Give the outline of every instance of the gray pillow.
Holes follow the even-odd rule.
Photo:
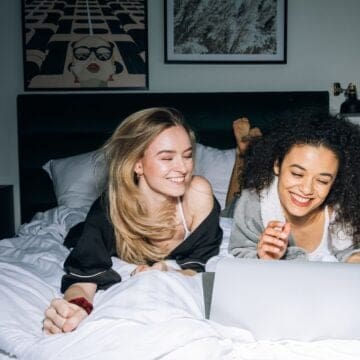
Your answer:
[[[59,205],[63,205],[72,208],[76,208],[84,206],[90,206],[105,188],[106,178],[105,160],[99,151],[94,151],[69,157],[50,160],[42,167],[49,175],[53,182],[55,194]],[[231,174],[235,158],[235,149],[223,150],[202,145],[197,143],[196,152],[196,158],[194,174],[203,176],[208,179],[212,186],[215,195],[223,209],[225,206],[225,201]]]
[[[50,160],[42,167],[49,175],[53,182],[54,190],[57,199],[58,205],[63,205],[70,208],[89,207],[103,191],[105,187],[106,178],[105,163],[103,156],[98,151],[94,151],[74,156],[58,159]]]

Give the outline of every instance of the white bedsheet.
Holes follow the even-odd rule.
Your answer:
[[[98,292],[95,298],[93,312],[73,333],[50,336],[44,335],[41,330],[44,311],[53,297],[60,297],[59,286],[62,273],[62,264],[69,251],[61,245],[63,238],[70,227],[85,218],[86,209],[70,209],[59,207],[42,214],[21,229],[19,237],[0,241],[0,360],[13,358],[41,360],[58,359],[100,359],[104,360],[121,359],[131,360],[162,359],[207,359],[250,359],[254,360],[275,359],[298,360],[319,359],[354,360],[360,358],[360,341],[337,341],[333,340],[305,343],[292,341],[274,342],[255,342],[250,333],[236,328],[224,327],[204,319],[201,276],[186,277],[174,272],[165,273],[156,270],[140,274],[130,278],[125,276],[133,267],[120,261],[115,261],[114,268],[120,272],[125,280],[105,291]],[[223,227],[229,224],[224,220]],[[229,232],[225,229],[226,237]]]

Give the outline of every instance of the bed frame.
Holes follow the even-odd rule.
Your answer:
[[[37,211],[43,211],[57,205],[51,181],[42,167],[49,159],[66,157],[96,149],[103,144],[118,124],[128,115],[143,108],[158,106],[175,107],[183,113],[187,121],[196,132],[198,142],[223,149],[234,147],[235,143],[232,131],[232,121],[246,115],[251,121],[252,125],[260,127],[265,134],[281,118],[288,117],[300,112],[309,111],[323,113],[329,113],[329,93],[325,91],[309,92],[201,93],[136,93],[126,94],[122,93],[100,94],[31,94],[19,95],[17,99],[18,121],[19,168],[20,180],[21,222],[28,222]]]

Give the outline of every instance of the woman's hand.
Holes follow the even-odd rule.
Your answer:
[[[139,265],[131,272],[131,276],[133,276],[136,274],[147,271],[152,270],[168,271],[170,270],[165,261],[160,261],[155,263],[151,266],[147,265]]]
[[[46,334],[56,334],[64,332],[65,333],[70,332],[77,328],[81,321],[88,316],[87,312],[82,308],[75,304],[70,303],[64,299],[60,299],[56,298],[51,301],[50,305],[45,312],[45,318],[43,322],[43,329]]]
[[[130,275],[133,276],[138,273],[156,269],[162,271],[176,271],[184,275],[189,276],[193,276],[197,274],[197,272],[193,270],[189,269],[176,269],[176,270],[167,265],[165,261],[160,261],[155,263],[151,266],[147,265],[140,265],[135,268],[131,273]]]
[[[260,259],[278,259],[282,258],[286,251],[288,244],[288,239],[290,232],[290,224],[277,221],[271,221],[261,235],[257,248],[257,254]]]
[[[350,256],[349,257],[346,261],[348,263],[360,263],[360,253],[356,253]]]
[[[63,299],[56,298],[51,301],[50,305],[45,312],[45,318],[43,322],[43,329],[46,334],[56,334],[64,332],[65,333],[75,330],[78,326],[88,315],[87,311],[83,308],[75,303],[71,303],[71,299],[83,298],[91,306],[97,287],[96,283],[75,283],[66,290]]]

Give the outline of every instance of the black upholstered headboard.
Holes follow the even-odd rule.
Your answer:
[[[183,113],[187,121],[196,132],[198,141],[206,145],[222,148],[230,148],[236,146],[232,131],[232,121],[246,115],[254,126],[259,126],[265,134],[278,119],[304,111],[329,112],[329,94],[325,90],[316,92],[274,92],[236,93],[137,93],[125,94],[121,93],[103,94],[33,94],[19,95],[17,100],[20,188],[22,222],[28,222],[36,211],[42,211],[57,205],[51,181],[41,166],[51,159],[65,157],[93,150],[102,145],[122,119],[134,112],[147,107],[162,106],[175,107]]]

